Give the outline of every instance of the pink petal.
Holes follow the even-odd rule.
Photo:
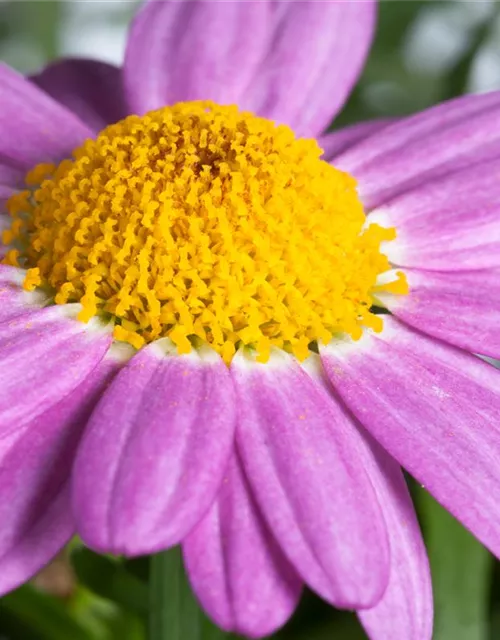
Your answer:
[[[0,438],[30,423],[76,388],[98,364],[105,354],[111,342],[109,332],[94,329],[70,317],[73,312],[72,305],[64,305],[38,310],[12,318],[0,325]]]
[[[369,215],[369,221],[397,227],[397,239],[387,244],[385,251],[393,264],[432,270],[459,271],[500,266],[500,190],[499,186],[500,156],[495,160],[487,161],[464,168],[445,177],[431,181],[403,194]]]
[[[383,512],[390,544],[390,574],[388,586],[381,600],[372,608],[359,611],[358,614],[371,640],[430,640],[432,632],[433,609],[431,579],[428,559],[411,499],[400,467],[380,446],[353,417],[348,415],[361,435],[361,443],[364,450],[363,467],[367,472]],[[312,356],[303,364],[320,386],[323,393],[330,397],[333,390],[322,369],[318,356]]]
[[[0,325],[17,316],[31,313],[40,308],[46,297],[36,292],[27,292],[21,287],[25,277],[25,271],[21,269],[5,265],[0,264]]]
[[[431,640],[433,624],[433,604],[430,568],[420,530],[411,499],[402,473],[396,462],[366,433],[367,444],[373,453],[373,461],[367,469],[370,476],[385,517],[389,538],[391,554],[391,568],[388,588],[379,603],[373,608],[357,612],[370,640]]]
[[[365,206],[370,209],[376,208],[408,190],[445,176],[461,168],[465,168],[482,160],[498,158],[500,154],[500,92],[461,97],[439,105],[407,118],[402,119],[352,148],[336,160],[336,166],[354,175],[359,181],[360,192]]]
[[[183,100],[208,99],[224,104],[237,103],[240,107],[293,127],[299,135],[316,135],[326,127],[345,101],[359,75],[372,39],[375,19],[375,3],[370,0],[363,2],[237,2],[158,2],[154,0],[145,4],[135,19],[128,44],[125,66],[125,80],[130,103],[134,111],[141,112]]]
[[[2,524],[0,531],[0,593],[3,594],[25,582],[54,556],[68,541],[75,532],[70,503],[69,479],[74,456],[83,430],[91,410],[114,368],[113,362],[103,361],[89,375],[76,390],[24,428],[0,440],[0,520]]]
[[[336,605],[351,608],[371,606],[379,600],[387,585],[389,562],[385,525],[374,491],[364,469],[364,450],[359,444],[359,436],[352,424],[333,400],[324,396],[312,380],[291,357],[278,353],[265,365],[248,361],[241,354],[233,360],[232,371],[237,390],[239,413],[237,438],[246,474],[259,506],[273,534],[289,559],[304,580],[321,595]]]
[[[26,171],[32,169],[37,163],[58,161],[71,155],[72,150],[79,146],[86,138],[91,137],[93,132],[88,128],[73,114],[16,72],[5,65],[0,63],[0,156]]]
[[[237,103],[246,86],[254,81],[255,72],[266,49],[271,33],[271,6],[269,2],[184,2],[152,0],[144,4],[133,22],[126,51],[124,70],[124,80],[130,107],[133,112],[141,113],[181,101],[198,99],[211,100],[223,104]]]
[[[7,217],[0,214],[0,239],[1,241],[1,235],[4,229],[9,228],[9,221],[4,219]],[[0,241],[0,262],[6,254],[8,250],[8,247],[4,246]],[[0,312],[1,314],[1,310],[0,308]]]
[[[410,288],[410,294],[405,296],[387,295],[379,296],[392,313],[408,324],[427,334],[475,353],[500,358],[500,270],[486,270],[451,272],[437,272],[404,269]]]
[[[1,213],[2,207],[7,199],[14,193],[14,190],[8,190],[9,192],[7,194],[7,189],[0,186],[0,259],[4,257],[8,250],[8,247],[2,243],[2,235],[3,231],[9,229],[11,225],[12,219],[8,215],[4,215]],[[0,303],[0,305],[0,315],[2,312]]]
[[[324,134],[318,138],[318,144],[324,151],[323,155],[324,159],[335,164],[335,158],[357,144],[374,134],[379,132],[394,121],[390,119],[377,119],[352,125]]]
[[[121,70],[113,65],[103,62],[87,59],[63,59],[51,64],[29,79],[35,84],[76,115],[93,131],[98,132],[107,125],[123,119],[128,113],[128,108],[125,101],[122,83]]]
[[[500,556],[500,509],[497,497],[500,491],[500,372],[476,357],[410,330],[393,318],[385,317],[383,334],[375,335],[366,332],[358,343],[340,340],[322,349],[322,359],[326,370],[336,389],[352,412],[380,443],[459,520],[496,554]]]
[[[22,165],[11,158],[5,157],[0,152],[0,212],[4,210],[4,206],[7,199],[13,194],[16,189],[23,186],[26,172]]]
[[[235,408],[231,381],[227,368],[217,355],[194,351],[186,356],[177,356],[165,341],[159,341],[141,350],[119,374],[94,412],[75,464],[73,496],[78,532],[89,546],[97,549],[132,555],[153,552],[179,543],[208,510],[218,490],[232,446]]]
[[[241,106],[273,120],[290,125],[299,136],[316,136],[324,131],[345,102],[360,74],[372,41],[376,17],[376,3],[370,0],[362,2],[303,2],[287,1],[274,3],[274,15],[273,36],[254,82],[249,85],[241,100]]]
[[[301,582],[266,527],[252,497],[239,461],[235,455],[228,468],[217,497],[209,512],[185,540],[183,546],[185,562],[193,589],[205,609],[219,627],[253,638],[260,638],[271,634],[285,623],[294,611],[301,593]]]

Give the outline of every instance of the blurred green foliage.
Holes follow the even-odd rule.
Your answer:
[[[399,117],[466,92],[477,74],[478,63],[487,46],[497,39],[499,4],[494,2],[447,2],[391,0],[381,3],[378,30],[371,54],[362,77],[345,108],[335,122],[335,127],[377,117]],[[162,624],[149,616],[148,559],[128,561],[96,555],[76,542],[61,565],[69,575],[70,587],[64,594],[56,593],[47,581],[24,586],[0,600],[0,640],[143,640],[149,624]],[[500,638],[500,567],[488,552],[419,487],[413,487],[432,566],[436,609],[435,640],[494,640]],[[126,25],[135,8],[136,2],[88,2],[20,1],[0,3],[0,58],[24,72],[34,71],[62,54],[84,54],[89,50],[111,60],[123,45]],[[294,617],[275,637],[280,640],[362,640],[366,637],[353,614],[335,610],[307,591]],[[178,627],[171,640],[217,640],[227,637],[214,627],[199,610],[187,586],[178,549],[164,555],[164,570],[172,578],[163,595],[165,603],[164,616],[178,620]],[[432,38],[421,26],[433,13],[450,12],[449,25],[445,16],[442,37],[456,43],[454,55],[447,53],[446,65],[437,53],[435,68],[420,64],[419,53]]]
[[[434,640],[484,640],[488,635],[489,595],[492,576],[493,558],[485,548],[448,513],[442,508],[425,492],[421,490],[416,497],[422,515],[421,519],[426,536],[426,545],[433,575],[435,610]]]

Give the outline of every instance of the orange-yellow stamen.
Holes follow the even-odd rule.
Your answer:
[[[115,337],[138,347],[168,335],[182,354],[189,351],[194,341],[207,341],[228,363],[240,345],[252,345],[264,362],[273,346],[289,350],[302,360],[308,355],[311,342],[328,340],[337,332],[347,332],[357,339],[366,325],[380,331],[383,321],[370,312],[378,275],[391,267],[379,247],[395,237],[395,231],[373,224],[364,229],[365,217],[352,177],[321,160],[321,150],[314,140],[296,139],[290,129],[229,106],[219,106],[206,102],[190,102],[127,118],[103,130],[95,140],[88,140],[60,165],[38,165],[27,177],[28,186],[39,185],[10,199],[8,207],[14,222],[3,238],[17,247],[7,255],[7,261],[28,267],[25,289],[44,286],[53,291],[55,304],[78,301],[82,304],[81,321],[103,313],[115,321]],[[406,293],[404,277],[392,285],[391,293]]]

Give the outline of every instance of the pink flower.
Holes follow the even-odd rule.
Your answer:
[[[76,531],[94,550],[129,555],[152,553],[181,543],[191,584],[205,610],[223,628],[253,637],[268,635],[292,614],[304,583],[334,605],[357,610],[371,640],[429,640],[432,632],[432,603],[429,570],[422,539],[401,469],[401,464],[490,549],[500,556],[499,463],[500,384],[497,371],[473,353],[499,358],[500,260],[499,93],[464,97],[394,123],[366,123],[327,135],[321,135],[350,92],[367,52],[374,27],[374,2],[152,2],[145,3],[132,25],[123,70],[89,60],[62,60],[29,81],[5,66],[0,71],[0,229],[5,229],[0,270],[0,589],[4,593],[25,581],[58,552]],[[333,169],[318,158],[313,144],[293,141],[290,132],[257,117],[195,100],[234,105],[291,127],[298,136],[316,137]],[[369,223],[350,233],[362,218],[360,199]],[[125,120],[181,101],[187,104]]]

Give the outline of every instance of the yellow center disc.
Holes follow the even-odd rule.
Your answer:
[[[4,241],[18,248],[10,250],[5,261],[28,268],[25,288],[45,287],[53,294],[55,303],[81,302],[80,320],[86,321],[96,314],[109,316],[115,323],[115,337],[137,347],[167,335],[185,354],[198,339],[209,343],[228,363],[239,346],[251,345],[265,362],[273,345],[285,349],[304,359],[315,341],[328,341],[334,333],[347,332],[357,339],[366,325],[380,330],[382,320],[370,312],[377,276],[391,267],[380,249],[380,243],[395,238],[395,230],[366,225],[354,178],[321,160],[321,150],[314,140],[297,139],[289,128],[231,107],[205,102],[190,102],[127,118],[103,130],[95,140],[88,140],[60,165],[38,165],[26,178],[31,189],[11,198],[7,206],[14,219],[11,229],[4,233]],[[393,293],[407,293],[404,276],[390,286]]]

